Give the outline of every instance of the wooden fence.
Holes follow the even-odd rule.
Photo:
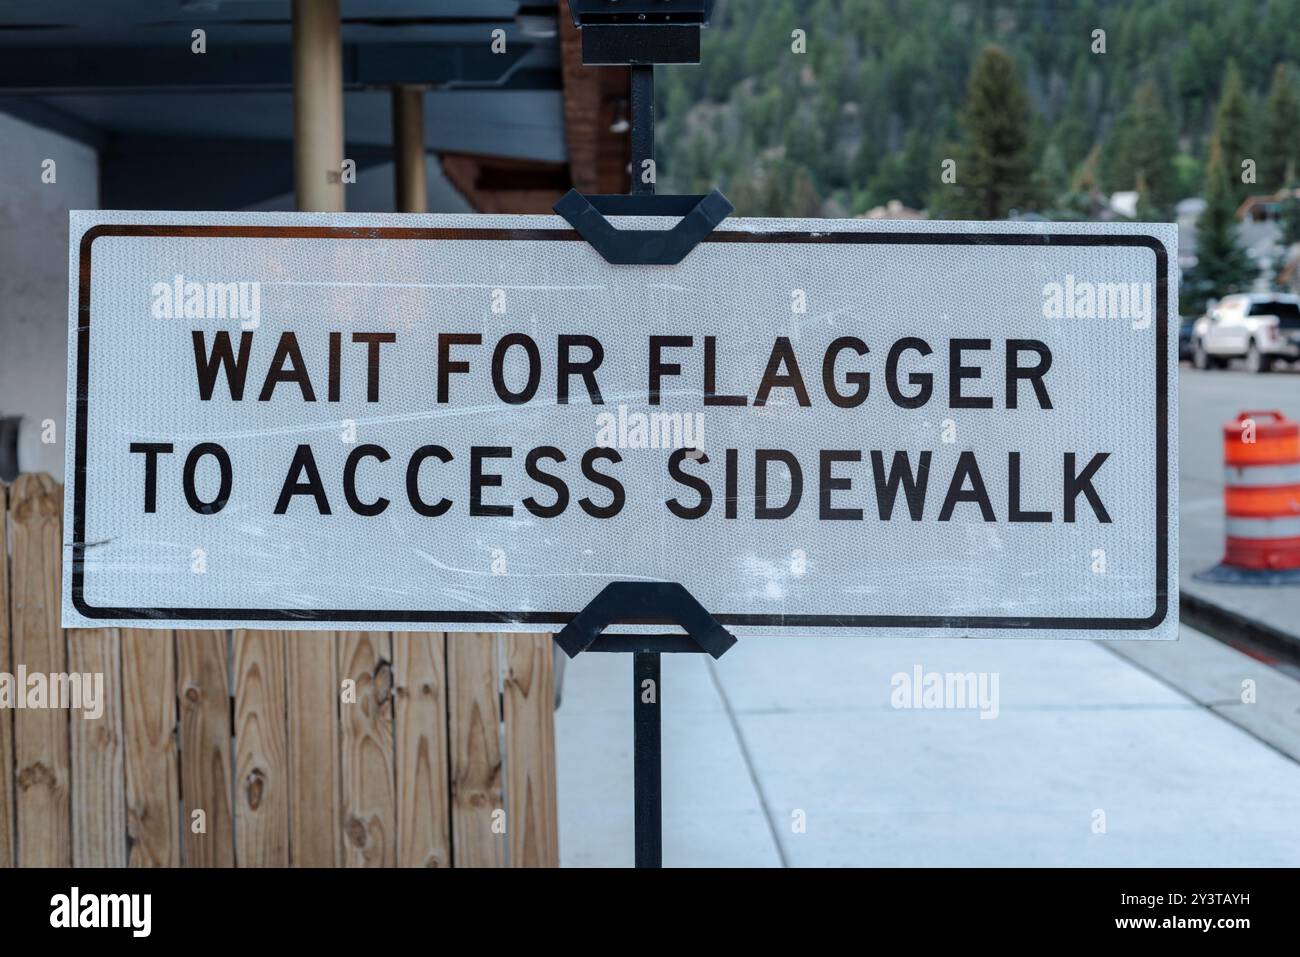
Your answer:
[[[558,865],[552,645],[548,635],[60,629],[62,488],[46,475],[22,475],[9,490],[0,489],[0,557],[0,671],[103,673],[103,717],[90,721],[77,710],[0,708],[0,866],[554,866]]]

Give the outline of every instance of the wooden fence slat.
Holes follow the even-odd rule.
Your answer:
[[[397,865],[401,867],[449,867],[451,862],[448,766],[445,638],[442,634],[401,632],[393,634],[397,819]]]
[[[236,859],[239,866],[289,866],[288,775],[284,645],[282,632],[249,630],[234,633],[236,732],[235,817]]]
[[[396,809],[395,805],[391,649],[390,635],[386,633],[341,632],[338,646],[340,679],[355,681],[355,703],[344,697],[340,705],[341,774],[344,842],[344,862],[346,866],[393,866],[396,858]]]
[[[0,670],[33,674],[103,674],[101,718],[67,707],[0,709],[0,866],[255,866],[476,866],[558,866],[552,656],[550,635],[330,633],[236,632],[60,629],[62,489],[47,475],[23,475],[9,492],[0,484],[0,581]],[[340,681],[355,681],[355,704],[340,705]],[[193,833],[190,813],[203,809],[207,833]],[[230,654],[234,654],[234,728],[231,724]]]
[[[73,864],[78,867],[124,867],[127,862],[125,763],[123,740],[122,686],[120,634],[117,629],[75,629],[67,631],[69,672],[82,675],[83,686],[97,674],[102,676],[99,693],[103,712],[96,718],[84,717],[85,712],[70,711],[71,738]]]
[[[447,634],[447,668],[450,691],[449,734],[451,761],[451,788],[453,851],[455,867],[501,867],[505,861],[505,833],[493,832],[494,812],[503,810],[497,653],[497,635],[481,633]]]
[[[128,862],[131,867],[177,867],[180,863],[179,789],[176,744],[176,708],[174,632],[161,630],[121,629],[123,724],[126,759]]]
[[[0,867],[12,867],[14,863],[14,815],[12,728],[12,709],[0,709]],[[8,567],[8,517],[7,513],[8,489],[0,482],[0,670],[13,674],[13,666],[10,648],[10,605]]]
[[[12,486],[10,511],[13,560],[12,658],[15,671],[25,666],[29,674],[66,672],[66,644],[60,625],[61,538],[62,495],[60,486],[47,475],[20,475]],[[17,859],[19,866],[69,866],[72,861],[69,731],[67,710],[43,708],[17,710],[14,715],[15,763],[15,831],[17,838]]]
[[[231,696],[228,675],[228,633],[224,631],[180,630],[176,632],[177,684],[180,715],[182,828],[184,865],[194,867],[234,867]],[[204,829],[195,834],[193,813],[202,810]]]
[[[288,725],[290,852],[293,866],[334,867],[342,864],[342,816],[340,811],[339,686],[336,654],[340,636],[335,633],[311,632],[288,632],[284,634],[286,665],[286,686]]]
[[[555,754],[553,644],[550,634],[522,634],[504,636],[506,664],[504,703],[507,811],[509,862],[512,867],[559,867],[559,860]]]

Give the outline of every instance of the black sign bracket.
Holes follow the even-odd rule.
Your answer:
[[[614,265],[677,265],[733,211],[733,205],[717,189],[704,196],[659,196],[655,194],[654,137],[654,64],[659,63],[699,63],[699,31],[708,22],[713,0],[570,0],[575,23],[582,30],[584,65],[628,64],[631,68],[632,193],[627,196],[585,196],[573,189],[553,207],[608,262]],[[613,581],[555,635],[555,642],[571,659],[584,652],[631,653],[633,657],[635,863],[638,868],[662,867],[661,653],[706,653],[717,660],[737,641],[679,582]],[[679,222],[668,230],[618,229],[607,216],[647,216],[680,217]],[[678,625],[683,633],[605,633],[609,625]]]
[[[634,778],[634,858],[637,868],[658,868],[662,866],[661,653],[705,653],[717,660],[736,643],[736,638],[712,617],[684,586],[675,582],[614,581],[610,583],[554,637],[557,644],[571,658],[585,652],[626,653],[633,654]],[[677,624],[685,633],[605,634],[605,629],[614,624]]]
[[[586,196],[572,189],[554,207],[607,262],[614,265],[677,265],[735,209],[722,193],[716,189],[704,196],[613,195]],[[608,215],[639,216],[681,216],[679,223],[667,230],[618,229],[607,219]]]
[[[660,196],[655,193],[654,128],[654,64],[699,63],[699,34],[712,12],[713,0],[570,0],[574,21],[583,36],[583,61],[586,66],[629,65],[631,73],[631,196],[586,196],[572,189],[554,207],[607,262],[616,265],[677,265],[735,209],[718,189],[703,196]],[[608,216],[680,217],[678,224],[667,230],[634,229],[620,230],[608,221]],[[674,38],[665,43],[664,30]]]

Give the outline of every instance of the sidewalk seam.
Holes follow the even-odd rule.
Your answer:
[[[707,664],[711,680],[720,699],[738,745],[747,771],[759,800],[781,867],[789,868],[790,864],[775,824],[768,798],[759,779],[752,757],[736,714],[718,676],[715,661],[709,660]]]

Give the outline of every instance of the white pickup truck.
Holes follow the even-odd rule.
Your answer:
[[[1192,353],[1194,366],[1199,369],[1222,368],[1233,358],[1243,358],[1248,372],[1267,372],[1275,362],[1300,359],[1300,296],[1278,293],[1230,295],[1222,299],[1194,324],[1192,331]]]

